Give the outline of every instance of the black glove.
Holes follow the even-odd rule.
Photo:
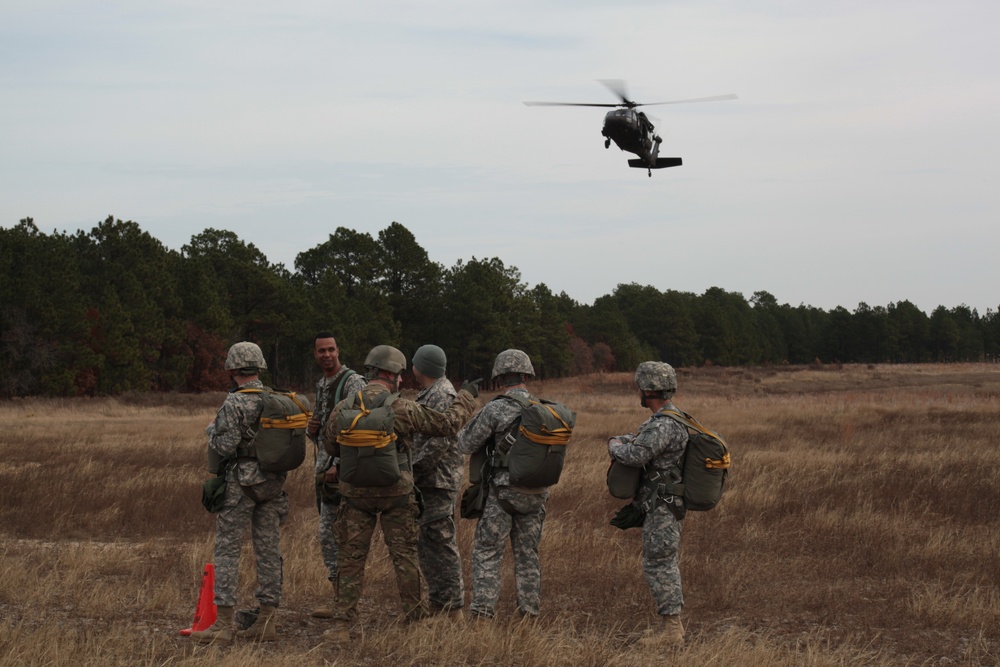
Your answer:
[[[479,385],[483,382],[483,378],[479,378],[475,380],[467,380],[463,382],[461,389],[467,391],[475,398],[478,397],[479,391]]]

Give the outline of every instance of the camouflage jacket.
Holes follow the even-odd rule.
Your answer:
[[[396,444],[399,451],[412,451],[413,437],[416,433],[432,436],[454,436],[475,410],[479,403],[465,390],[457,393],[454,401],[445,412],[440,412],[405,398],[400,397],[391,404],[394,415],[394,431],[397,437]],[[380,497],[404,495],[410,493],[413,487],[413,474],[406,470],[397,484],[386,487],[357,487],[341,481],[340,490],[345,497]],[[337,404],[331,412],[324,430],[323,442],[327,452],[332,456],[339,457],[339,445],[336,441],[337,431],[337,417],[340,411],[351,405],[349,397]],[[377,382],[366,385],[363,391],[366,400],[389,391],[383,384]]]
[[[511,429],[515,421],[521,415],[521,407],[514,400],[493,400],[487,403],[469,422],[458,435],[458,451],[468,454],[474,454],[491,442],[495,446]],[[509,472],[505,469],[498,469],[494,472],[493,484],[497,486],[509,486]],[[527,397],[531,396],[527,389],[515,388],[506,392],[507,395],[517,394]]]
[[[608,443],[608,452],[613,459],[629,466],[651,468],[666,473],[679,463],[683,455],[688,438],[687,428],[669,417],[658,414],[654,414],[639,426],[636,432],[612,437]],[[662,409],[677,409],[669,402]]]
[[[323,473],[331,467],[332,459],[323,446],[324,430],[331,410],[337,402],[334,394],[345,373],[349,370],[346,366],[342,366],[340,371],[333,377],[323,377],[317,382],[314,414],[319,421],[319,430],[315,439],[316,449],[314,473]],[[341,398],[349,396],[363,389],[367,382],[361,373],[353,373],[344,382]]]
[[[429,437],[416,432],[413,439],[413,470],[415,483],[418,487],[445,489],[456,491],[460,489],[462,483],[464,458],[461,452],[456,448],[456,437]],[[457,394],[453,384],[446,377],[442,377],[430,386],[422,390],[416,398],[416,402],[439,411],[444,411],[453,403]]]
[[[237,393],[235,388],[229,394],[219,410],[213,423],[206,428],[209,448],[224,458],[236,457],[237,449],[245,435],[255,434],[263,407],[263,400],[259,394]],[[276,479],[284,479],[288,473],[276,473],[262,472],[255,458],[241,457],[227,468],[227,479],[236,480],[244,487]],[[264,385],[258,380],[251,380],[237,389],[263,389]]]

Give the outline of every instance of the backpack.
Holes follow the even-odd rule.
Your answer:
[[[257,459],[260,469],[265,472],[287,472],[293,470],[304,462],[306,449],[306,428],[311,415],[307,407],[296,397],[297,393],[265,388],[263,389],[240,389],[235,393],[256,393],[262,396],[262,410],[256,431],[240,443],[237,452],[238,456],[248,456]]]
[[[659,485],[661,494],[683,497],[685,510],[706,511],[714,508],[721,500],[731,461],[728,447],[721,435],[702,426],[694,417],[680,410],[662,410],[656,414],[675,420],[688,429],[688,440],[681,460],[670,473],[670,477],[679,481]],[[629,499],[635,496],[641,486],[643,469],[613,461],[608,471],[607,480],[609,490],[615,498]]]
[[[566,446],[572,434],[577,414],[561,403],[513,394],[504,394],[493,400],[505,399],[517,402],[522,410],[507,435],[498,443],[493,458],[494,467],[507,468],[510,476],[510,485],[528,488],[550,487],[559,481],[564,463]]]
[[[385,487],[393,485],[401,478],[401,471],[409,468],[404,453],[398,452],[395,442],[397,437],[394,431],[394,414],[391,407],[400,394],[384,392],[369,398],[370,404],[366,405],[364,395],[360,390],[353,398],[350,406],[342,409],[337,416],[338,434],[336,440],[340,447],[339,476],[342,481],[361,487]],[[399,456],[404,456],[401,466]]]

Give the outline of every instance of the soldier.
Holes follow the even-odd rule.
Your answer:
[[[356,607],[362,590],[364,570],[376,522],[380,523],[384,539],[394,566],[400,596],[406,620],[419,620],[428,613],[422,595],[417,551],[419,510],[408,460],[414,434],[420,433],[431,436],[453,436],[477,408],[478,381],[465,383],[451,406],[443,413],[390,394],[398,391],[402,372],[406,369],[406,358],[398,349],[383,344],[372,349],[365,361],[367,384],[360,397],[369,413],[384,405],[390,405],[392,422],[390,444],[368,447],[366,459],[374,459],[377,450],[398,454],[392,459],[399,464],[398,480],[388,485],[357,485],[349,483],[343,449],[354,446],[344,434],[354,425],[340,423],[340,413],[349,411],[364,416],[364,410],[357,410],[356,397],[348,397],[335,406],[325,427],[324,444],[331,456],[339,457],[341,502],[334,526],[338,547],[338,570],[333,611],[334,625],[323,634],[326,639],[335,642],[348,642],[350,625],[357,615]],[[367,429],[363,436],[385,436],[386,432]]]
[[[509,472],[504,468],[496,468],[490,481],[486,502],[476,527],[472,558],[473,595],[470,607],[471,616],[478,619],[493,619],[500,591],[500,566],[508,535],[512,544],[518,611],[524,617],[536,617],[540,611],[540,584],[541,576],[538,552],[549,488],[528,488],[511,486]],[[520,405],[512,400],[492,400],[477,413],[458,435],[458,450],[473,455],[490,443],[499,443],[511,430],[521,411]],[[535,376],[529,356],[521,350],[510,349],[500,353],[496,358],[491,377],[504,389],[506,395],[520,394],[527,398],[526,378]]]
[[[256,459],[241,455],[238,450],[252,442],[263,408],[261,395],[253,393],[235,393],[239,389],[264,389],[258,373],[267,366],[260,348],[252,342],[239,342],[230,347],[225,364],[237,386],[226,398],[215,419],[206,429],[210,453],[226,461],[226,486],[224,507],[216,516],[216,534],[214,554],[215,576],[214,602],[217,607],[217,620],[211,627],[190,635],[198,643],[230,643],[233,639],[233,621],[237,590],[239,561],[246,529],[251,527],[258,584],[256,596],[261,610],[253,626],[236,634],[240,637],[269,641],[276,640],[275,615],[282,593],[282,565],[279,528],[288,514],[288,498],[283,486],[287,473],[262,472]]]
[[[324,429],[331,409],[345,397],[353,395],[364,388],[366,381],[363,376],[341,364],[337,343],[332,333],[320,332],[314,338],[314,356],[324,376],[317,382],[315,408],[306,432],[316,445],[315,462],[316,490],[319,515],[318,536],[324,563],[328,571],[328,580],[335,583],[337,574],[337,545],[334,537],[333,526],[339,504],[335,460],[328,454],[323,446]],[[333,618],[332,608],[322,605],[310,614],[317,618]]]
[[[683,499],[676,496],[663,497],[654,479],[670,479],[670,473],[678,464],[683,455],[688,439],[687,429],[675,420],[658,414],[663,409],[675,410],[671,400],[677,388],[676,372],[668,363],[648,361],[640,364],[634,374],[641,398],[641,405],[651,410],[652,416],[641,424],[635,433],[612,437],[607,446],[613,459],[630,466],[644,467],[643,481],[637,501],[648,508],[643,525],[643,569],[661,620],[661,629],[644,638],[644,643],[683,646],[684,632],[680,617],[683,601],[679,564],[681,521],[684,515]]]
[[[457,450],[455,437],[428,437],[418,433],[414,438],[413,472],[414,482],[423,498],[424,510],[420,517],[420,530],[418,546],[421,570],[427,581],[429,606],[432,613],[443,612],[456,619],[461,618],[464,595],[460,554],[456,540],[455,509],[462,482],[464,456]],[[436,345],[424,345],[415,352],[412,359],[413,374],[422,389],[415,401],[439,411],[447,410],[457,395],[453,385],[445,376],[447,360],[444,351]]]

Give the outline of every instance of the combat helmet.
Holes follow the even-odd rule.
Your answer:
[[[225,369],[230,371],[247,369],[260,370],[267,369],[267,365],[260,347],[256,344],[251,342],[244,341],[233,344],[230,348],[225,363]]]
[[[644,392],[668,392],[672,395],[677,388],[676,372],[670,364],[663,362],[647,361],[639,364],[635,373],[635,381],[640,390]]]
[[[398,349],[394,347],[386,345],[378,345],[370,351],[364,363],[366,368],[372,368],[386,371],[393,374],[398,374],[407,369],[406,356]]]
[[[503,375],[512,374],[521,374],[534,377],[535,373],[529,357],[525,352],[515,349],[508,349],[498,354],[495,361],[492,373],[492,378],[496,378]]]

